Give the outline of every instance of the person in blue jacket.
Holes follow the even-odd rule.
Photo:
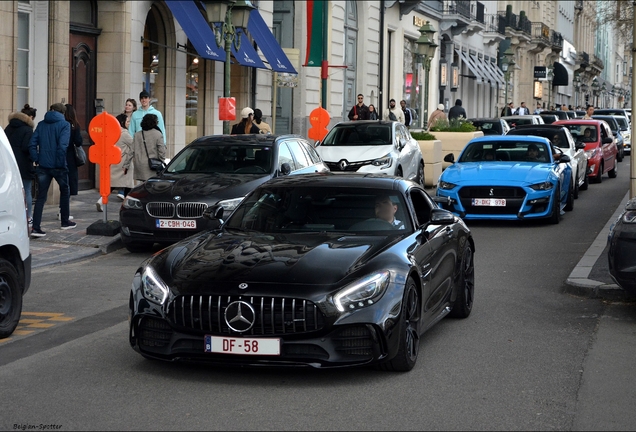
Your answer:
[[[36,178],[38,186],[38,192],[33,217],[33,229],[31,235],[35,237],[42,237],[47,234],[41,230],[41,224],[43,209],[47,199],[48,190],[53,177],[58,182],[60,193],[61,229],[75,228],[76,223],[69,220],[70,206],[70,193],[68,181],[67,150],[70,140],[70,125],[63,116],[67,108],[62,103],[54,103],[45,115],[43,120],[37,126],[31,138],[29,145],[29,153],[36,167]]]

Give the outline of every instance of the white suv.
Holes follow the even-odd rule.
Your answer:
[[[22,307],[22,298],[28,289],[31,281],[31,258],[25,196],[20,172],[9,142],[3,129],[0,127],[0,339],[10,336],[16,328],[20,318]]]

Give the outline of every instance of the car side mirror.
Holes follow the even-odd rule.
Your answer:
[[[575,145],[575,147],[577,150],[581,150],[585,149],[585,144],[583,142],[579,141],[577,141]]]
[[[282,175],[286,175],[290,174],[291,170],[291,165],[290,167],[289,163],[283,163],[281,166],[280,172]]]
[[[571,160],[569,156],[565,154],[562,154],[558,160],[558,163],[566,163],[571,162]]]
[[[222,219],[224,210],[222,206],[218,205],[214,205],[216,206],[208,207],[203,213],[203,217],[213,220],[220,220]]]
[[[610,137],[605,137],[603,140],[603,144],[609,144],[613,143],[613,139]]]
[[[313,147],[318,147],[321,143],[321,141],[315,141],[313,145],[315,146]]]
[[[446,225],[454,223],[455,217],[453,213],[447,210],[441,209],[432,209],[430,215],[430,223],[438,225]]]
[[[454,163],[455,162],[454,155],[453,153],[450,153],[446,155],[443,160],[446,162],[450,163]]]

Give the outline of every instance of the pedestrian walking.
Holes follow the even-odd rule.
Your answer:
[[[66,153],[70,141],[71,129],[64,116],[67,107],[60,103],[54,103],[45,115],[43,120],[37,126],[32,136],[29,146],[30,155],[36,166],[36,175],[38,187],[38,195],[33,216],[33,227],[31,235],[35,237],[42,237],[47,234],[41,230],[41,224],[43,209],[47,199],[48,190],[53,177],[57,182],[60,188],[61,229],[67,229],[74,228],[77,224],[69,220],[69,204],[70,194],[68,182],[68,173]]]
[[[263,121],[262,118],[262,112],[261,110],[257,108],[258,109],[254,109],[254,117],[253,122],[259,129],[261,134],[271,134],[271,129],[270,125]]]
[[[396,107],[396,103],[395,99],[390,99],[389,106],[385,111],[383,115],[383,120],[388,121],[398,121],[403,124],[405,123],[404,113],[401,109]]]
[[[410,108],[406,106],[406,101],[401,99],[400,104],[404,117],[405,121],[404,124],[408,127],[412,126],[415,122],[415,112]]]
[[[231,134],[261,134],[260,129],[253,123],[254,115],[254,111],[249,107],[245,107],[241,112],[242,120],[236,124],[232,126]]]
[[[357,104],[354,105],[349,112],[348,115],[349,120],[353,121],[360,120],[369,120],[369,111],[368,107],[364,103],[364,96],[361,94],[357,94]]]
[[[68,178],[69,192],[69,209],[70,207],[70,196],[78,196],[79,180],[78,168],[76,160],[76,156],[75,147],[81,147],[83,142],[79,123],[76,116],[75,110],[71,104],[66,104],[65,106],[66,110],[64,116],[71,128],[69,144],[68,144],[66,157],[67,157]],[[58,213],[58,220],[61,220],[61,209]],[[68,219],[72,220],[73,216],[69,215]]]
[[[138,131],[142,130],[141,123],[146,114],[154,114],[157,118],[157,125],[162,135],[164,145],[166,145],[166,134],[164,122],[161,112],[155,108],[150,103],[150,96],[148,92],[144,90],[140,94],[139,96],[141,107],[132,113],[129,129],[130,135],[134,137]]]
[[[134,179],[144,182],[158,173],[149,167],[149,158],[158,159],[162,161],[165,159],[166,147],[164,144],[162,133],[158,127],[158,117],[154,114],[146,114],[143,118],[141,124],[141,130],[136,133],[133,139],[132,151],[127,154],[123,167],[126,175],[134,166]]]
[[[368,119],[371,120],[378,120],[379,118],[378,113],[373,104],[370,104],[368,107],[369,116]]]
[[[431,113],[428,122],[428,126],[429,131],[433,127],[438,125],[441,123],[447,123],[448,120],[444,110],[445,107],[444,104],[438,104],[437,109]]]
[[[521,102],[520,106],[517,111],[517,114],[520,115],[530,115],[530,112],[528,107],[527,109],[525,102]]]
[[[25,104],[23,108],[20,112],[13,112],[8,116],[9,123],[4,130],[6,134],[17,162],[25,192],[27,216],[29,228],[33,225],[32,213],[32,185],[35,172],[34,165],[29,153],[29,144],[33,134],[34,123],[33,121],[36,115],[36,109],[29,106],[29,104]]]
[[[462,118],[466,119],[467,115],[465,110],[462,106],[462,101],[461,99],[457,99],[454,106],[450,108],[448,115],[448,117],[449,121],[454,119],[458,119]]]
[[[515,114],[515,111],[513,102],[509,102],[507,106],[502,109],[501,117],[507,116],[511,116]]]

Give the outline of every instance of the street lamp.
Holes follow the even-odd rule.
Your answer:
[[[249,0],[214,0],[216,1],[207,0],[205,3],[208,22],[209,22],[215,33],[216,45],[221,48],[224,45],[226,56],[224,68],[224,98],[230,98],[231,60],[231,48],[233,43],[237,52],[240,48],[241,40],[239,30],[244,32],[247,27],[251,10],[254,8]],[[223,134],[230,134],[230,122],[224,119],[223,124]]]
[[[504,106],[507,106],[509,102],[508,99],[508,91],[510,75],[515,64],[514,57],[514,51],[509,46],[508,49],[503,53],[502,57],[502,61],[501,68],[504,73],[505,79],[505,102]]]
[[[595,100],[593,100],[593,104],[595,107],[598,106],[598,98],[600,86],[598,82],[597,78],[594,78],[591,86],[592,88],[592,93],[595,98]]]
[[[575,107],[579,107],[579,92],[581,88],[581,81],[580,76],[577,72],[574,77],[574,81],[575,97]]]
[[[421,34],[420,38],[416,41],[418,54],[423,67],[425,71],[424,96],[421,102],[421,118],[420,127],[423,128],[428,125],[428,103],[429,77],[431,62],[436,50],[439,45],[435,43],[434,38],[436,31],[429,21],[428,21],[418,30]],[[422,90],[420,86],[420,95],[422,94]]]

